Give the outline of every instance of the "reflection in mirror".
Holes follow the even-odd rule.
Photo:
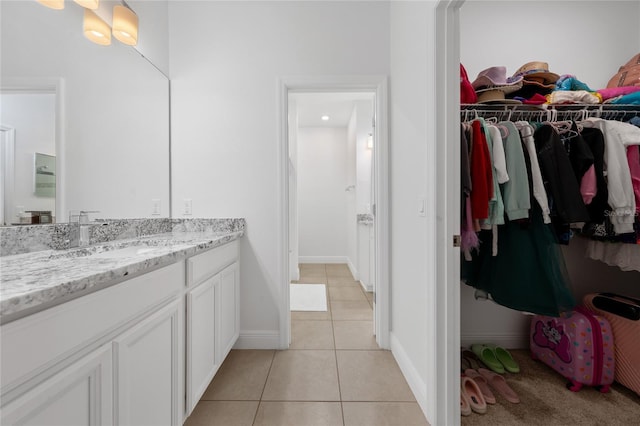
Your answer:
[[[35,153],[46,154],[54,162],[41,172],[55,172],[55,93],[3,93],[0,99],[1,120],[4,128],[12,130],[11,134],[3,130],[3,148],[2,177],[4,183],[3,211],[4,225],[21,224],[27,210],[50,211],[52,215],[55,210],[55,175],[36,174],[34,169]],[[38,177],[52,184],[50,188],[54,192],[46,195],[37,192],[37,181]],[[42,189],[46,186],[44,181],[40,184]],[[12,158],[12,164],[6,164]]]
[[[110,46],[99,46],[86,39],[82,33],[83,8],[72,2],[67,2],[63,10],[48,9],[35,1],[0,1],[0,98],[2,138],[2,224],[20,223],[20,213],[51,211],[52,221],[65,222],[70,210],[99,210],[101,218],[169,217],[169,83],[167,77],[136,50],[114,40]],[[55,198],[38,196],[34,192],[34,157],[37,152],[55,157]],[[32,115],[18,117],[22,111],[34,115],[40,107],[17,107],[15,103],[42,98],[47,98],[48,114],[44,121]],[[140,15],[140,39],[144,41],[144,17]],[[154,214],[155,200],[160,200],[160,214]],[[152,40],[147,36],[146,45],[153,47]],[[13,148],[9,146],[10,132],[13,137]],[[157,21],[154,27],[154,35],[159,33]],[[23,196],[23,187],[31,197]],[[164,2],[149,2],[156,6]],[[155,6],[145,5],[146,11]]]

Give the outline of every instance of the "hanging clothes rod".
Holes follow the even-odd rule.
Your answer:
[[[460,111],[462,121],[468,121],[480,117],[484,118],[493,117],[501,121],[546,121],[569,120],[579,121],[591,117],[623,121],[627,121],[636,116],[640,116],[640,105],[591,104],[541,105],[501,104],[462,104]]]

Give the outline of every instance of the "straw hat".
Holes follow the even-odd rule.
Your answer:
[[[523,85],[536,85],[545,88],[554,88],[556,82],[559,78],[559,75],[549,71],[548,63],[544,62],[535,61],[527,63],[522,66],[513,74],[512,78],[523,78]]]
[[[521,104],[522,102],[518,100],[505,98],[505,92],[501,89],[493,89],[485,90],[478,92],[478,103],[494,103],[517,104]]]

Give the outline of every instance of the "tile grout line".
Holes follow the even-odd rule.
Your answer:
[[[254,414],[254,418],[252,424],[254,426],[257,419],[257,415],[259,410],[261,406],[265,391],[274,361],[275,360],[276,350],[274,350],[273,353],[271,361],[265,380],[261,394],[256,408],[256,412]]]
[[[335,339],[335,330],[333,316],[331,312],[331,327],[334,345],[334,356],[336,368],[337,381],[339,394],[342,423],[343,426],[345,425],[344,412],[344,407],[342,397],[340,377],[337,354],[337,347]],[[329,288],[328,285],[328,275],[327,278],[327,292]],[[326,269],[326,264],[325,267]]]

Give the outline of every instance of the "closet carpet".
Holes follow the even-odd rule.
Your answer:
[[[461,426],[480,425],[542,425],[546,426],[621,425],[640,425],[640,396],[615,382],[609,394],[602,394],[593,388],[587,387],[576,393],[570,391],[565,388],[566,380],[545,364],[531,359],[528,350],[515,350],[510,351],[521,367],[521,374],[505,374],[508,383],[520,397],[521,404],[511,404],[497,394],[497,404],[489,405],[486,415],[473,413],[467,417],[462,417]]]

